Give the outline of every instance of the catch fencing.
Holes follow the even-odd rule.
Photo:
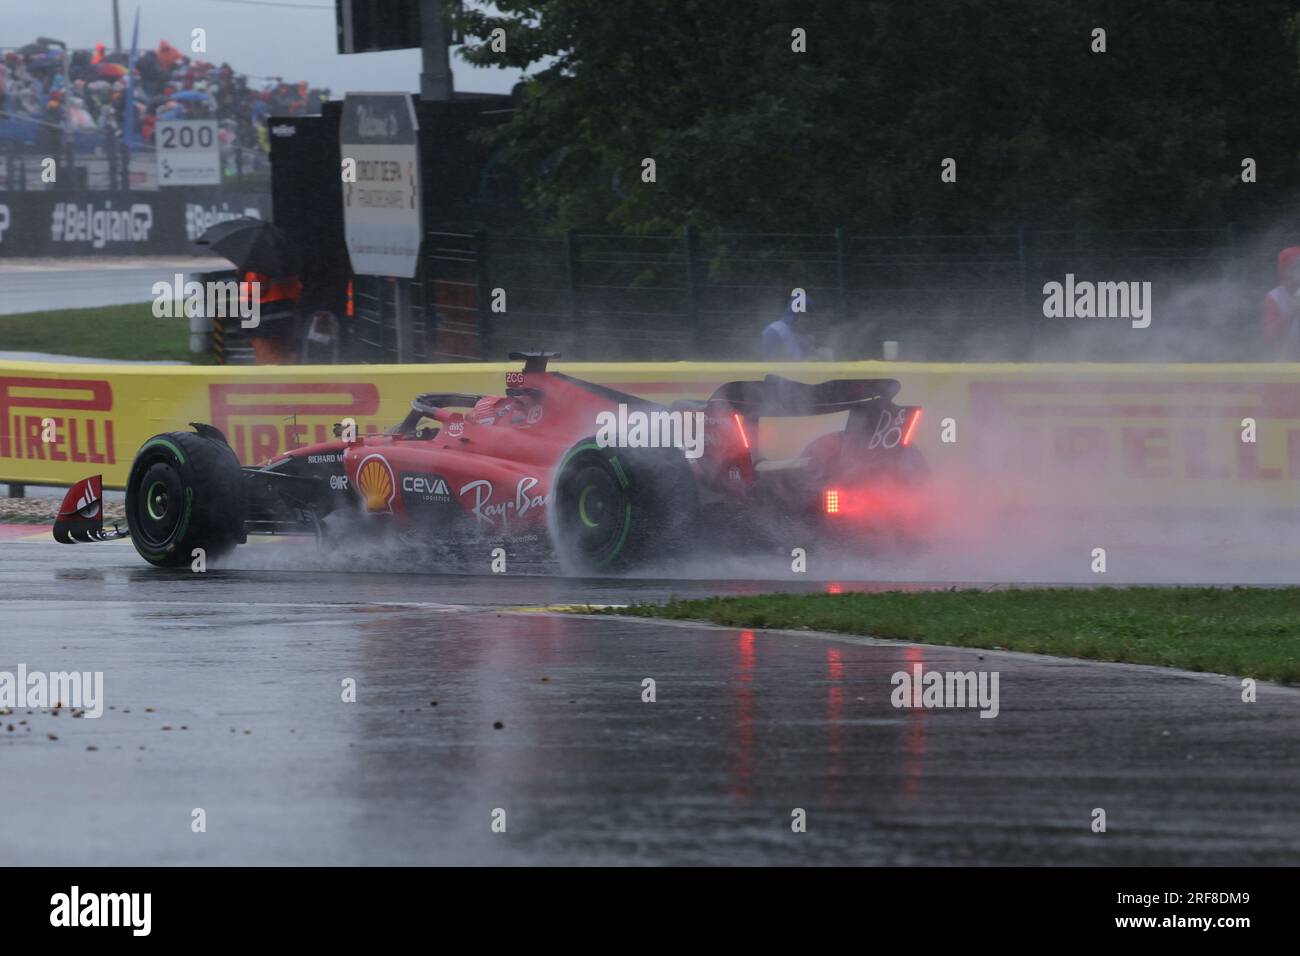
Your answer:
[[[115,132],[95,130],[68,131],[37,121],[23,121],[32,123],[34,129],[52,134],[24,137],[6,136],[0,130],[0,191],[16,192],[159,191],[157,152],[153,145],[142,143],[127,146]],[[268,192],[270,184],[270,160],[262,150],[222,143],[219,148],[222,188],[244,191]],[[0,126],[14,127],[17,122],[0,116]],[[49,158],[54,160],[53,181],[46,173]]]
[[[1244,235],[1230,229],[1105,232],[1018,229],[970,235],[757,234],[687,230],[672,236],[573,232],[558,236],[457,232],[443,227],[427,232],[419,276],[412,281],[357,277],[356,359],[369,362],[456,361],[495,358],[511,350],[546,347],[577,359],[698,360],[757,358],[761,330],[781,314],[795,287],[806,291],[814,336],[840,359],[878,359],[885,341],[898,342],[901,358],[923,360],[1246,361],[1270,357],[1259,333],[1263,296],[1275,285],[1274,256],[1294,238],[1281,233]],[[1139,329],[1123,318],[1046,318],[1043,309],[1045,283],[1064,281],[1068,273],[1089,282],[1150,282],[1152,322]],[[397,320],[399,302],[409,303],[408,325]]]

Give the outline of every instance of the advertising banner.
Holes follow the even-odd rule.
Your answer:
[[[1293,509],[1300,505],[1300,365],[976,365],[866,362],[786,365],[677,363],[645,364],[556,363],[559,370],[665,403],[681,398],[705,398],[722,382],[776,373],[809,383],[834,378],[895,378],[903,384],[895,402],[925,407],[914,439],[935,476],[962,475],[1010,507],[1236,510]],[[67,484],[101,471],[107,487],[122,487],[137,446],[155,433],[186,428],[189,421],[206,421],[223,430],[243,463],[256,464],[300,445],[328,440],[333,424],[350,416],[363,433],[379,433],[404,418],[416,393],[434,390],[502,395],[516,364],[228,368],[0,363],[0,481]],[[794,455],[818,434],[842,425],[834,415],[813,419],[765,420],[755,444],[772,458]],[[52,420],[54,441],[45,441],[47,419]]]
[[[413,278],[417,268],[422,232],[417,120],[409,93],[349,93],[344,101],[340,130],[343,184],[345,240],[355,274]]]
[[[182,255],[195,251],[192,242],[214,223],[239,216],[269,217],[270,197],[264,194],[228,192],[216,189],[187,188],[160,192],[0,192],[0,257],[69,257],[139,255]]]

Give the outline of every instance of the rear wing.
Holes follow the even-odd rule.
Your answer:
[[[709,400],[725,402],[747,417],[767,417],[820,415],[844,411],[863,410],[874,405],[887,405],[900,388],[899,381],[890,379],[832,380],[816,384],[807,384],[769,374],[761,381],[734,381],[719,386]]]
[[[922,414],[920,405],[898,406],[892,400],[902,386],[895,379],[832,380],[816,384],[806,384],[769,374],[763,381],[739,381],[727,383],[715,390],[708,403],[722,403],[732,409],[745,446],[749,447],[742,420],[769,417],[799,417],[848,412],[844,433],[860,437],[868,449],[909,447]]]

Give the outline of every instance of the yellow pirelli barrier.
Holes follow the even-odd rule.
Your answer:
[[[1291,508],[1300,503],[1300,364],[1191,365],[937,364],[877,362],[770,365],[755,363],[558,363],[552,369],[658,401],[706,397],[721,382],[778,374],[809,383],[835,378],[896,378],[902,386],[895,402],[926,408],[915,439],[937,477],[952,476],[1006,492],[1003,501],[1022,505],[1208,508]],[[223,430],[244,464],[258,463],[295,447],[330,439],[332,424],[353,417],[362,432],[378,433],[402,419],[417,392],[438,391],[501,394],[517,363],[430,366],[198,367],[0,363],[0,481],[65,485],[99,472],[109,487],[123,487],[135,450],[149,436],[203,420]],[[791,454],[834,421],[804,419],[769,423],[757,439]]]

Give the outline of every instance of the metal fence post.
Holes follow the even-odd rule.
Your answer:
[[[1036,299],[1030,284],[1031,263],[1024,223],[1019,223],[1017,228],[1018,262],[1022,287],[1023,308],[1028,327],[1028,346],[1027,353],[1032,351],[1038,337],[1039,323],[1035,314]],[[1038,271],[1035,263],[1033,270]]]
[[[1030,294],[1026,248],[1025,229],[1023,223],[1017,225],[1018,264],[1020,279],[1022,286],[1022,297],[1025,304],[1030,305]]]
[[[704,338],[699,319],[699,295],[697,265],[699,250],[699,236],[697,228],[691,224],[684,229],[687,306],[687,318],[691,331],[691,340],[697,355],[702,354]]]
[[[848,317],[845,259],[845,240],[842,226],[834,229],[836,264],[837,298],[837,306],[841,322],[848,322]]]
[[[575,351],[585,351],[585,345],[582,334],[585,324],[581,312],[579,300],[580,272],[579,246],[580,238],[577,230],[569,230],[566,234],[566,251],[569,309],[571,330],[574,336]]]
[[[226,365],[225,342],[225,317],[219,315],[212,318],[212,347],[214,363],[218,365]]]
[[[1230,223],[1221,228],[1220,247],[1222,257],[1218,273],[1221,278],[1229,278],[1241,272],[1239,267],[1240,257],[1232,255],[1236,239],[1236,231],[1234,225]]]
[[[393,277],[390,281],[393,293],[395,360],[396,364],[405,364],[411,360],[411,336],[410,311],[411,299],[408,280]]]
[[[119,162],[120,158],[117,151],[115,141],[110,134],[105,133],[102,140],[105,150],[108,167],[108,191],[114,191],[120,189]]]
[[[479,230],[474,235],[477,276],[477,307],[479,327],[480,357],[491,360],[494,355],[492,315],[490,305],[492,287],[489,272],[488,239],[486,232]]]

